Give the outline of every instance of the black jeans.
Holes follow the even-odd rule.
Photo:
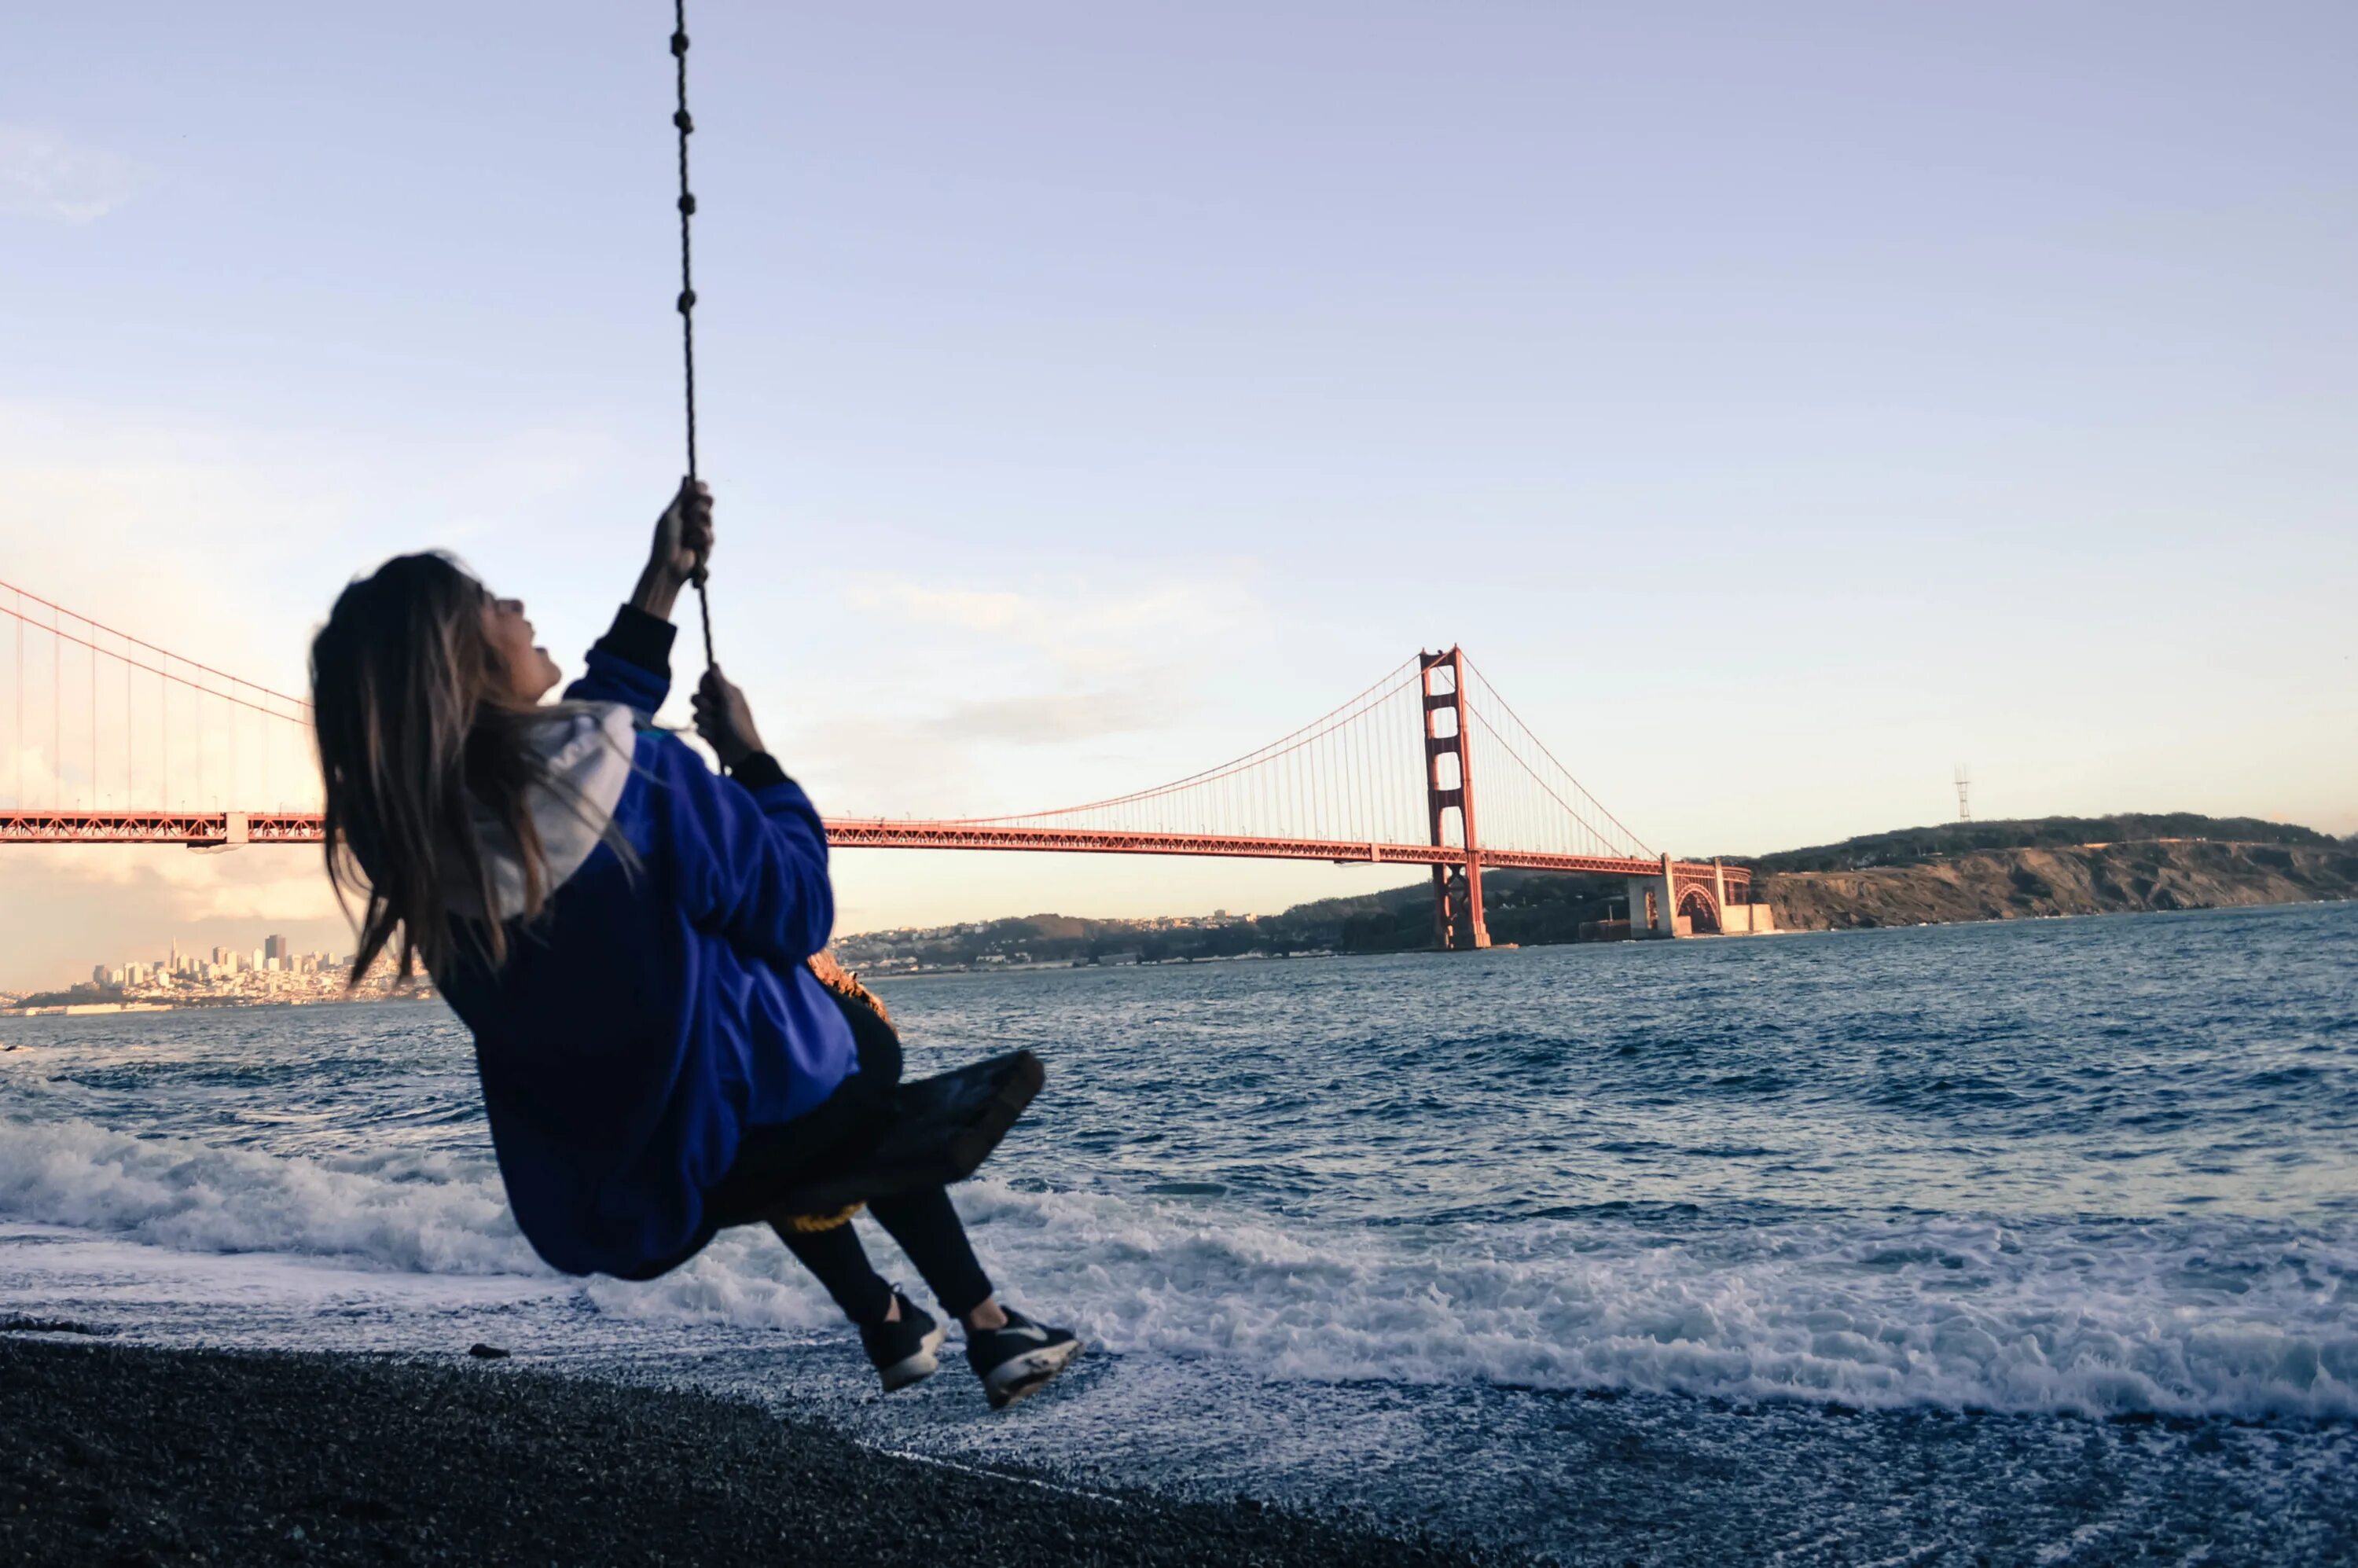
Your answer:
[[[903,1074],[899,1037],[885,1020],[860,1001],[837,995],[835,1000],[850,1024],[858,1054],[858,1067],[821,1106],[788,1122],[746,1128],[735,1162],[707,1195],[708,1224],[715,1227],[777,1219],[774,1194],[856,1161],[872,1146],[891,1116],[892,1091]],[[946,1313],[963,1318],[994,1292],[943,1188],[933,1185],[871,1201],[868,1209],[904,1251]],[[823,1231],[806,1232],[773,1223],[782,1240],[828,1292],[852,1323],[864,1326],[883,1322],[892,1306],[892,1287],[874,1271],[850,1222]]]

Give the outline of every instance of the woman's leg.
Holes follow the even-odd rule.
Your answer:
[[[866,1328],[886,1321],[894,1305],[892,1288],[873,1269],[849,1221],[823,1231],[809,1232],[792,1229],[784,1225],[773,1226],[787,1248],[819,1281],[851,1323]]]
[[[871,1142],[903,1065],[898,1037],[878,1014],[850,998],[834,996],[852,1028],[858,1056],[855,1071],[825,1103],[792,1122],[748,1130],[738,1165],[708,1199],[708,1206],[726,1216],[763,1212],[770,1194],[848,1152],[855,1152]],[[853,1325],[865,1327],[886,1322],[894,1307],[892,1286],[875,1272],[850,1222],[821,1231],[800,1230],[783,1221],[772,1226],[790,1251],[817,1278]]]
[[[944,1190],[936,1185],[872,1201],[871,1210],[908,1256],[945,1309],[961,1320],[981,1316],[990,1327],[1003,1321],[991,1300],[994,1292]],[[810,1270],[854,1324],[866,1327],[886,1321],[893,1306],[892,1287],[875,1272],[849,1222],[818,1233],[773,1226],[790,1250]],[[831,993],[851,1026],[859,1056],[858,1073],[844,1087],[845,1110],[862,1116],[880,1113],[903,1069],[898,1033],[876,1012],[850,997]],[[787,1123],[783,1130],[802,1131],[804,1123]]]
[[[943,1188],[936,1186],[908,1191],[871,1202],[871,1211],[916,1267],[946,1312],[964,1321],[990,1300],[994,1288],[974,1254],[962,1225]]]
[[[1002,1322],[992,1301],[993,1290],[944,1190],[938,1186],[914,1190],[871,1202],[871,1212],[902,1248],[944,1308],[958,1319],[969,1319],[980,1309],[990,1325]],[[902,1049],[896,1030],[871,1009],[838,992],[835,998],[852,1028],[860,1054],[861,1084],[871,1093],[888,1093],[902,1075]]]

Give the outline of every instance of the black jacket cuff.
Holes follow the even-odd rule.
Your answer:
[[[792,782],[775,759],[767,752],[754,752],[744,758],[730,771],[730,776],[750,791],[757,791],[779,784]]]
[[[611,628],[597,643],[598,648],[669,681],[668,657],[677,629],[668,622],[626,603],[619,608]]]

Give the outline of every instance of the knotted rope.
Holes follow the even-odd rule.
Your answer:
[[[675,30],[669,40],[676,69],[676,106],[673,120],[677,135],[678,200],[681,285],[676,304],[682,321],[686,427],[687,475],[692,482],[698,478],[698,460],[694,318],[697,298],[692,281],[692,219],[698,205],[690,189],[688,140],[695,128],[688,106],[687,58],[690,41],[685,27],[685,0],[675,0]],[[706,571],[700,565],[693,579],[698,597],[700,624],[708,667],[715,662]]]
[[[698,206],[690,187],[688,140],[695,128],[688,104],[687,57],[690,43],[685,22],[685,0],[675,0],[675,28],[669,45],[676,62],[676,105],[673,122],[676,131],[681,286],[676,303],[682,324],[687,472],[691,482],[698,477],[694,317],[697,297],[692,280],[692,220]],[[823,953],[810,959],[810,967],[826,987],[864,1001],[883,1016],[882,1002]],[[775,1223],[798,1232],[811,1233],[832,1229],[848,1222],[864,1205],[854,1204],[827,1215],[778,1216]],[[715,662],[706,571],[699,566],[693,579],[698,599],[699,617],[708,667]]]

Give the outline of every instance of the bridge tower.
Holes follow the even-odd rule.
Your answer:
[[[1463,654],[1455,645],[1443,654],[1420,654],[1425,739],[1431,844],[1444,846],[1444,817],[1451,809],[1457,813],[1466,860],[1460,872],[1440,865],[1433,866],[1436,946],[1443,950],[1483,949],[1490,945],[1482,903],[1481,874],[1468,757]],[[1454,783],[1444,784],[1443,759],[1455,759]],[[1450,718],[1449,733],[1442,733],[1438,719],[1444,713]],[[1436,679],[1446,675],[1446,688],[1436,690]]]

